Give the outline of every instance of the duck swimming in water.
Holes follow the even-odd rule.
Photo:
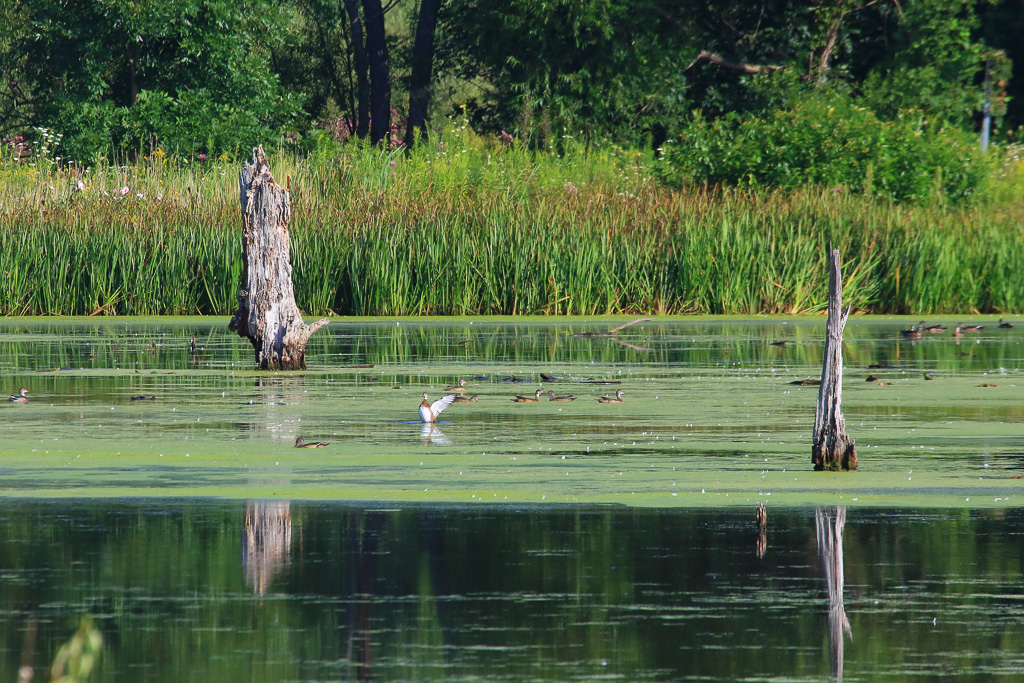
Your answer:
[[[1004,321],[1001,317],[999,320],[998,327],[1004,329],[1008,329],[1013,327],[1012,323],[1008,322],[1004,322]]]
[[[428,402],[428,394],[424,393],[422,402],[419,407],[419,413],[423,422],[428,423],[432,423],[437,421],[437,416],[454,402],[458,396],[454,394],[449,394],[431,403]]]
[[[907,330],[901,330],[901,335],[905,338],[920,338],[922,333],[920,329],[913,325]]]
[[[455,403],[464,402],[478,402],[478,395],[467,396],[457,395],[454,401]]]
[[[542,389],[537,389],[534,397],[526,397],[518,395],[511,400],[514,402],[539,402],[539,398],[542,392]]]
[[[555,392],[553,390],[549,390],[547,394],[549,398],[549,401],[561,402],[574,401],[577,397],[569,395],[556,396]]]
[[[597,399],[598,403],[624,403],[622,398],[624,391],[622,390],[617,390],[614,397],[605,396]]]
[[[963,331],[968,332],[979,332],[983,329],[983,325],[963,325],[961,322],[960,326]]]
[[[926,326],[925,321],[921,321],[918,327],[918,330],[922,330],[932,334],[936,334],[944,332],[947,328],[941,325]]]
[[[466,384],[466,380],[460,379],[457,385],[449,386],[445,388],[445,391],[450,392],[463,392],[467,391]]]
[[[27,388],[21,388],[19,394],[10,395],[8,401],[14,403],[25,404],[29,402],[28,393]]]
[[[318,441],[314,442],[306,442],[303,437],[299,436],[295,440],[295,448],[302,448],[306,449],[313,448],[323,448],[329,445],[329,442],[322,442]]]

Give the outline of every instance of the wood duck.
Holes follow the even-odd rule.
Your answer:
[[[467,396],[457,395],[454,401],[455,403],[464,402],[478,402],[478,395]]]
[[[955,327],[953,333],[953,337],[963,337],[963,331],[962,324],[958,323]]]
[[[617,390],[614,397],[605,396],[597,399],[598,403],[624,403],[622,398],[624,391],[622,390]]]
[[[539,402],[539,398],[542,392],[542,389],[537,389],[534,397],[526,397],[517,395],[516,397],[511,400],[514,402]]]
[[[553,390],[549,390],[547,394],[549,398],[549,401],[561,402],[574,401],[577,397],[569,395],[556,396],[555,392]]]
[[[1005,321],[1001,318],[1000,317],[998,327],[1004,329],[1009,329],[1013,327],[1012,323],[1008,322],[1003,322]]]
[[[460,379],[457,385],[445,387],[445,391],[450,392],[463,392],[467,391],[466,384],[466,380]]]
[[[323,448],[330,444],[328,442],[322,442],[318,441],[314,442],[306,442],[303,437],[299,436],[295,438],[295,448]]]
[[[424,393],[422,402],[419,407],[419,413],[423,422],[428,423],[432,423],[437,421],[437,416],[454,402],[457,397],[455,394],[449,394],[431,403],[428,402],[428,394]]]
[[[24,404],[28,403],[29,401],[27,388],[21,388],[19,394],[9,395],[9,402]]]
[[[901,330],[901,335],[905,338],[920,338],[922,334],[920,329],[913,325],[907,330]]]
[[[947,328],[941,325],[925,326],[925,321],[921,321],[918,329],[926,331],[929,333],[936,334],[944,332]]]
[[[967,326],[961,324],[961,329],[966,332],[979,332],[983,329],[983,325],[965,325]]]

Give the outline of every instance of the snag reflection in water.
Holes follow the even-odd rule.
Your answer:
[[[274,578],[286,568],[290,561],[292,526],[290,511],[290,503],[286,501],[261,501],[247,503],[245,513],[245,543],[243,547],[242,563],[245,570],[246,582],[256,594],[263,595]]]
[[[934,677],[937,672],[970,679],[1020,679],[1024,621],[1020,568],[1024,563],[1024,509],[1000,511],[792,509],[771,506],[772,548],[762,561],[751,558],[751,508],[694,510],[627,509],[615,506],[391,506],[273,501],[250,502],[152,501],[4,501],[0,511],[0,671],[17,671],[27,655],[33,667],[68,640],[67,625],[90,613],[104,638],[103,669],[105,680],[272,682],[284,680],[483,680],[493,683],[588,679],[646,681],[773,679],[820,681],[830,674],[868,680]],[[857,642],[853,643],[842,597],[848,578],[856,608]],[[824,613],[828,614],[831,656],[825,653]],[[281,483],[262,479],[269,494]]]
[[[852,630],[845,611],[843,595],[844,581],[843,546],[843,535],[846,519],[846,507],[817,508],[815,512],[818,551],[821,558],[828,597],[828,618],[830,642],[830,661],[832,675],[840,682],[843,677],[844,651],[844,634],[852,640]]]

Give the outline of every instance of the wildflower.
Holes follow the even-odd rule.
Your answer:
[[[137,193],[137,195],[135,195],[139,198],[144,198],[144,194],[142,193]]]
[[[80,191],[85,191],[86,187],[85,184],[83,180],[79,179],[77,182],[77,189]]]
[[[120,191],[122,196],[124,196],[128,194],[130,190],[127,186],[125,186]]]
[[[202,153],[198,155],[198,158],[200,162],[204,162],[207,158],[207,155]]]
[[[157,200],[162,202],[163,196],[162,192],[161,194],[160,192],[157,196]]]

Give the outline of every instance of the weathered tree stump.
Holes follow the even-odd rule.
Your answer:
[[[253,150],[252,161],[244,164],[239,180],[245,263],[238,308],[229,324],[229,329],[250,340],[254,348],[256,365],[262,370],[296,370],[305,368],[305,348],[309,338],[330,321],[324,318],[311,325],[305,325],[294,298],[289,245],[290,193],[275,182],[269,169],[266,155],[261,145]]]
[[[858,465],[854,440],[846,434],[844,418],[841,411],[842,375],[843,366],[842,355],[842,335],[850,310],[842,311],[842,286],[839,249],[832,249],[831,254],[829,300],[825,357],[818,395],[813,433],[812,460],[815,470],[856,470]]]

